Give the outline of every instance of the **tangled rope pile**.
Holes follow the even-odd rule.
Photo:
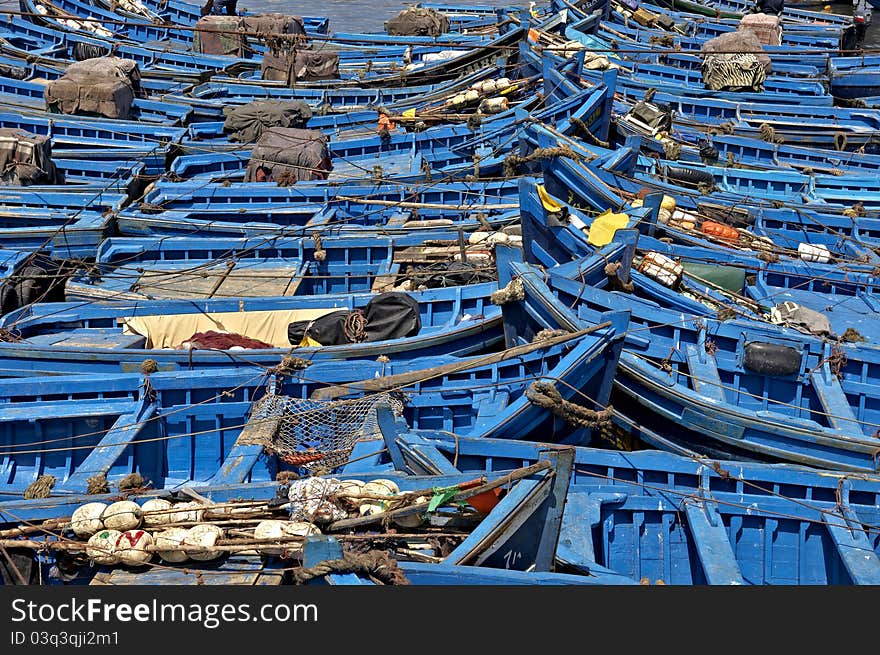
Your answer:
[[[611,262],[605,265],[604,272],[608,278],[609,288],[612,291],[621,291],[627,293],[632,293],[634,290],[634,285],[632,281],[624,282],[619,276],[619,272],[622,266],[622,262]]]
[[[525,299],[525,293],[523,285],[520,279],[514,278],[503,288],[496,291],[491,294],[490,299],[493,304],[502,305],[513,302],[521,301]]]
[[[542,381],[534,381],[526,391],[526,395],[530,402],[548,411],[572,425],[581,428],[594,428],[606,425],[610,422],[613,415],[613,408],[609,406],[602,410],[598,411],[591,410],[575,403],[568,401],[563,398],[553,383]]]
[[[547,148],[537,148],[529,154],[524,157],[513,152],[505,158],[503,168],[505,177],[515,177],[519,175],[519,170],[522,165],[536,161],[558,157],[564,157],[578,161],[580,158],[569,146],[559,146]]]
[[[775,128],[767,123],[762,123],[759,127],[759,136],[763,141],[774,144],[780,144],[784,142],[784,138],[776,136]]]
[[[317,578],[332,574],[360,573],[374,578],[387,585],[409,585],[410,583],[403,572],[398,566],[397,561],[389,557],[385,551],[372,550],[362,554],[344,553],[343,558],[339,559],[322,561],[312,567],[297,567],[291,570],[296,584],[301,585]]]
[[[50,497],[52,489],[56,482],[56,477],[50,474],[46,474],[40,476],[27,487],[23,495],[24,499],[33,499],[46,498]]]

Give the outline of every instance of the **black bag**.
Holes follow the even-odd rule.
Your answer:
[[[418,302],[408,294],[397,292],[388,292],[376,296],[361,310],[348,311],[342,310],[331,313],[312,321],[300,321],[292,323],[288,326],[288,340],[293,346],[298,346],[306,336],[324,346],[340,345],[358,342],[367,342],[408,337],[416,334],[422,329]],[[360,314],[363,320],[354,320],[356,314]]]
[[[421,324],[419,306],[418,302],[406,293],[396,292],[387,292],[374,297],[366,306],[363,313],[366,320],[366,341],[376,341],[414,336],[421,330]]]
[[[288,326],[288,340],[294,346],[300,345],[306,336],[324,346],[353,343],[345,334],[344,325],[346,320],[351,312],[347,310],[339,310],[313,320],[299,321],[292,323]]]

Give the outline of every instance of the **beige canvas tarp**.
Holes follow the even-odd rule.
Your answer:
[[[292,322],[315,319],[344,307],[297,309],[286,310],[180,314],[163,316],[159,315],[123,318],[123,334],[140,334],[148,339],[145,348],[175,348],[196,333],[210,330],[222,332],[239,334],[271,344],[276,347],[287,348],[291,347],[287,334],[288,325]]]

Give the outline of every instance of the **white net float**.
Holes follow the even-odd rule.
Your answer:
[[[119,559],[116,548],[117,542],[122,533],[114,529],[102,529],[89,538],[86,549],[87,556],[95,563],[101,565],[114,565],[118,563]]]
[[[192,502],[180,503],[173,506],[174,511],[170,514],[169,523],[198,522],[202,520],[205,506],[198,502]]]
[[[291,519],[322,523],[347,518],[347,512],[331,500],[338,495],[341,485],[340,479],[313,477],[294,481],[291,485],[288,494],[291,504]]]
[[[394,518],[395,523],[400,526],[406,528],[415,528],[420,526],[424,520],[422,514],[412,514]],[[414,504],[428,502],[429,498],[425,496],[420,496],[415,499]]]
[[[351,508],[355,508],[359,505],[360,501],[357,497],[361,494],[365,484],[362,480],[352,479],[350,480],[342,480],[336,493],[336,498],[346,507]]]
[[[294,536],[305,536],[321,534],[320,528],[308,522],[296,521],[264,520],[257,525],[254,531],[254,539],[281,539]],[[267,554],[280,555],[283,550],[289,553],[297,554],[302,552],[302,543],[289,543],[277,548],[270,548],[262,547],[260,551]]]
[[[363,488],[362,493],[366,495],[383,496],[396,496],[399,492],[399,488],[396,483],[391,480],[385,479],[377,479],[369,482]],[[378,499],[365,499],[359,507],[359,512],[361,516],[365,516],[385,511],[387,505],[386,501]]]
[[[116,545],[116,553],[121,563],[130,566],[140,566],[149,562],[152,558],[152,553],[147,551],[147,547],[152,546],[154,541],[150,534],[140,529],[124,531],[117,540]]]
[[[137,503],[130,501],[119,501],[108,506],[104,511],[101,517],[105,528],[123,531],[137,528],[140,526],[142,518],[142,512],[140,507]]]
[[[666,286],[673,287],[679,283],[682,277],[683,271],[683,267],[673,260],[666,256],[656,252],[649,252],[645,256],[638,268],[639,271]]]
[[[222,551],[214,549],[217,541],[223,538],[223,531],[218,527],[212,524],[201,524],[192,527],[187,532],[184,542],[186,546],[196,546],[207,549],[205,552],[194,552],[188,553],[193,560],[200,561],[207,561],[215,559],[221,555]]]
[[[831,254],[828,248],[823,245],[816,245],[804,243],[800,243],[798,246],[798,253],[801,259],[808,262],[827,263],[831,260]]]
[[[104,527],[101,516],[107,507],[105,503],[94,502],[83,505],[75,510],[72,515],[70,527],[76,536],[82,538],[87,538],[92,536]]]
[[[155,535],[154,539],[156,547],[160,549],[158,553],[161,559],[169,563],[178,563],[185,562],[190,556],[179,549],[183,544],[188,534],[188,530],[178,527],[174,527],[163,531]]]
[[[172,503],[164,499],[155,498],[147,501],[142,505],[143,520],[144,526],[155,527],[167,525],[170,521]]]
[[[493,97],[491,98],[487,98],[481,102],[479,108],[481,112],[488,114],[496,114],[505,111],[509,108],[509,100],[505,97]]]

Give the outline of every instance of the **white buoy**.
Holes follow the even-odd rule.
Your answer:
[[[183,544],[190,546],[195,546],[210,549],[204,552],[194,552],[188,554],[192,559],[198,561],[207,561],[218,558],[222,552],[213,548],[218,540],[222,539],[223,535],[223,531],[218,527],[212,524],[200,524],[189,529]]]
[[[140,529],[129,530],[121,534],[116,543],[116,553],[121,563],[130,566],[140,566],[149,562],[152,558],[152,553],[147,551],[147,547],[153,545],[154,541],[150,534]]]
[[[341,486],[340,480],[332,478],[313,477],[294,481],[291,485],[288,496],[291,502],[290,509],[292,519],[318,523],[323,523],[346,518],[348,514],[343,508],[334,503],[332,499],[337,497]]]
[[[257,525],[254,531],[254,539],[280,539],[293,536],[321,535],[320,529],[311,523],[299,521],[264,520]],[[283,550],[295,555],[302,552],[302,543],[290,543],[278,548],[261,548],[261,552],[274,555],[280,555]]]
[[[92,536],[104,527],[101,519],[101,515],[107,507],[106,503],[94,502],[85,504],[75,510],[72,516],[70,527],[76,536],[82,538],[87,538]]]
[[[117,542],[122,533],[120,531],[112,529],[102,529],[89,538],[86,549],[87,556],[96,564],[109,566],[117,564],[119,560],[116,548]]]
[[[101,517],[105,528],[122,531],[134,529],[140,526],[142,518],[142,514],[140,506],[136,503],[131,501],[119,501],[108,506],[104,511]]]
[[[804,243],[800,243],[798,246],[798,254],[803,261],[821,263],[828,263],[831,258],[830,250],[825,246],[820,244],[816,245]]]
[[[668,287],[673,287],[681,280],[683,273],[683,267],[678,263],[666,256],[653,251],[646,254],[638,268],[639,271],[663,284]]]
[[[174,512],[170,513],[169,523],[198,522],[202,520],[205,506],[198,502],[191,502],[181,503],[173,505]]]
[[[350,508],[355,508],[359,505],[360,501],[357,497],[361,494],[365,484],[362,480],[353,479],[351,480],[342,480],[336,495],[337,499],[346,506]]]
[[[402,516],[394,518],[394,522],[401,527],[410,528],[415,528],[420,526],[424,520],[421,514],[409,514],[411,515]],[[414,504],[428,502],[429,498],[424,496],[420,496],[415,499]]]
[[[396,496],[399,492],[399,488],[396,483],[391,480],[385,479],[377,479],[369,482],[363,488],[362,493],[366,495],[387,496]],[[375,499],[365,499],[361,504],[359,508],[359,512],[361,516],[365,516],[385,511],[387,505],[386,501]]]
[[[158,553],[161,559],[169,563],[179,563],[184,562],[189,558],[188,554],[178,549],[184,542],[188,534],[188,529],[177,527],[173,527],[156,534],[154,540],[156,546],[160,549]]]
[[[166,525],[171,521],[169,519],[171,514],[169,511],[172,507],[172,503],[166,499],[155,498],[147,501],[142,505],[143,521],[144,525],[150,527],[156,527]]]

